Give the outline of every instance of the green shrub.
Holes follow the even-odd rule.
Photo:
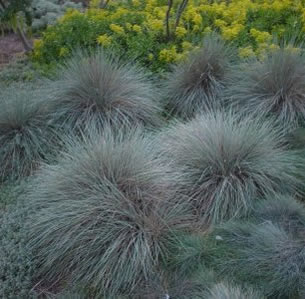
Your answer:
[[[238,110],[246,114],[253,113],[257,115],[267,114],[268,115],[273,114],[284,124],[296,126],[304,123],[305,111],[305,59],[302,51],[298,50],[280,49],[269,54],[265,60],[253,60],[247,63],[240,65],[232,74],[231,83],[226,93],[226,96]]]
[[[114,124],[119,124],[127,120],[136,124],[141,124],[153,126],[159,126],[161,123],[160,113],[161,109],[159,104],[156,90],[152,83],[143,70],[130,63],[124,63],[116,58],[106,54],[102,50],[94,54],[79,52],[70,60],[66,64],[59,72],[57,79],[50,86],[54,90],[53,97],[49,100],[54,112],[54,119],[57,119],[72,128],[85,124],[92,117],[99,121],[106,122],[110,121]]]
[[[186,118],[191,118],[197,113],[211,109],[219,108],[219,97],[224,88],[224,80],[230,71],[231,64],[233,60],[232,50],[229,47],[219,36],[213,35],[204,38],[202,48],[194,53],[191,53],[187,62],[183,62],[173,68],[173,71],[167,75],[167,79],[164,83],[165,98],[167,101],[167,107],[170,113],[176,115]]]
[[[112,48],[115,52],[131,58],[136,58],[138,62],[156,72],[168,70],[170,64],[183,60],[189,51],[202,44],[202,38],[208,33],[215,31],[221,34],[224,39],[238,46],[242,57],[254,55],[263,56],[266,50],[275,46],[272,42],[272,35],[280,41],[299,31],[300,39],[304,39],[303,4],[295,1],[265,1],[257,0],[249,1],[241,0],[208,2],[204,0],[194,1],[174,1],[170,10],[168,0],[132,0],[126,1],[110,1],[106,9],[90,9],[83,12],[69,11],[53,26],[48,27],[41,40],[35,43],[34,60],[41,64],[52,64],[70,55],[75,47],[81,47],[90,48],[99,45]]]
[[[48,105],[43,101],[46,96],[46,92],[38,90],[32,85],[27,86],[23,85],[18,86],[13,85],[8,88],[1,91],[0,98],[0,141],[1,145],[0,152],[0,177],[1,181],[10,180],[17,180],[31,174],[36,170],[40,163],[47,160],[52,149],[58,142],[58,134],[48,122]]]
[[[244,215],[252,208],[256,198],[275,193],[292,194],[300,188],[300,181],[296,177],[305,165],[296,153],[287,149],[284,145],[285,138],[282,129],[276,126],[273,120],[264,121],[260,118],[254,119],[248,116],[242,119],[230,112],[210,112],[199,116],[190,122],[174,124],[160,135],[159,140],[160,148],[166,159],[171,161],[175,170],[181,172],[181,177],[178,182],[184,194],[188,196],[193,205],[195,214],[200,221],[218,223],[224,220]]]
[[[156,271],[159,261],[165,258],[168,235],[172,229],[178,230],[189,224],[190,211],[187,204],[176,199],[175,177],[167,176],[168,166],[151,152],[152,144],[150,136],[144,137],[140,131],[129,129],[127,133],[120,130],[115,132],[105,127],[102,134],[92,129],[87,137],[83,136],[81,141],[70,141],[66,152],[62,154],[57,164],[47,165],[41,169],[33,185],[29,200],[38,210],[33,216],[30,232],[30,247],[35,253],[39,261],[39,270],[37,274],[41,279],[43,284],[54,283],[65,288],[65,282],[94,289],[96,298],[103,295],[116,298],[120,292],[131,293],[137,285],[149,279]]]

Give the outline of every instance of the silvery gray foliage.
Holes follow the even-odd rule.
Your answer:
[[[83,4],[79,3],[76,3],[72,1],[68,0],[63,1],[57,0],[33,0],[32,2],[31,9],[33,17],[33,21],[32,26],[34,30],[38,30],[42,29],[48,25],[55,23],[57,19],[61,16],[70,8],[81,9]]]

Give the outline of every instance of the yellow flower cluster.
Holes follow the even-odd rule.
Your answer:
[[[262,57],[269,51],[277,48],[276,38],[282,38],[287,33],[291,35],[296,26],[303,27],[305,32],[305,0],[220,0],[216,1],[204,0],[189,0],[177,23],[178,10],[183,0],[175,0],[167,21],[168,0],[123,0],[109,1],[106,9],[99,9],[100,0],[90,0],[89,10],[84,11],[68,10],[65,15],[58,20],[57,24],[47,29],[41,41],[34,45],[34,57],[41,60],[66,56],[70,53],[67,42],[74,38],[73,43],[77,45],[79,40],[83,41],[84,45],[91,45],[95,43],[103,46],[124,47],[120,51],[126,51],[135,57],[140,57],[144,62],[156,69],[162,69],[169,63],[176,62],[182,59],[192,50],[200,46],[201,41],[204,36],[214,31],[218,32],[223,38],[239,47],[239,56],[244,57],[258,56]],[[52,55],[47,54],[49,47],[53,51]],[[269,24],[272,19],[272,25]]]
[[[105,34],[98,36],[97,40],[98,44],[102,45],[102,46],[106,47],[110,46],[112,38],[106,34]]]

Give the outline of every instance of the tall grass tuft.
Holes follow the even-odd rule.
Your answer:
[[[58,74],[58,78],[51,85],[54,89],[52,102],[54,109],[54,117],[72,128],[80,126],[87,122],[88,118],[96,117],[97,121],[102,120],[102,122],[112,120],[115,124],[119,121],[121,123],[127,120],[136,124],[141,124],[151,126],[156,126],[160,125],[160,106],[158,100],[158,94],[151,80],[144,71],[131,62],[127,63],[111,55],[100,50],[94,53],[82,52],[77,52],[61,69]]]
[[[281,196],[279,195],[274,198],[270,198],[257,203],[251,216],[259,223],[269,221],[282,227],[287,231],[295,235],[304,234],[303,232],[305,227],[305,208],[303,204],[288,196]]]
[[[46,160],[50,151],[58,142],[58,134],[52,127],[48,121],[48,105],[43,101],[47,95],[36,90],[34,86],[25,86],[17,87],[14,85],[5,89],[1,90],[0,97],[0,181],[13,180],[18,180],[33,173],[37,168],[41,162]]]
[[[259,115],[265,114],[270,115],[274,115],[284,124],[290,125],[294,127],[304,123],[305,111],[305,58],[302,50],[295,51],[289,49],[281,49],[268,54],[264,60],[252,60],[239,66],[231,73],[231,82],[225,93],[225,97],[239,110],[247,114],[252,113]]]
[[[223,90],[224,86],[224,80],[227,76],[230,70],[233,57],[232,50],[218,35],[213,34],[204,38],[202,47],[189,55],[188,59],[173,67],[172,72],[168,74],[167,79],[164,84],[165,97],[167,100],[167,107],[170,113],[176,116],[187,118],[191,118],[201,110],[206,111],[218,107],[219,103],[218,98]]]
[[[168,175],[170,168],[151,151],[152,144],[150,136],[144,137],[140,129],[120,130],[114,131],[105,126],[101,135],[96,129],[88,130],[91,134],[84,136],[79,140],[70,140],[57,165],[46,165],[38,174],[33,183],[30,199],[33,206],[37,208],[37,213],[33,215],[31,233],[30,248],[36,252],[40,267],[38,275],[43,283],[54,282],[60,284],[66,282],[83,285],[95,290],[97,297],[104,295],[108,298],[118,298],[119,293],[130,293],[141,283],[153,275],[160,260],[165,259],[168,234],[173,230],[181,229],[188,225],[191,214],[186,203],[177,201],[175,182],[178,179]]]
[[[260,223],[227,223],[217,231],[217,235],[221,238],[214,250],[215,259],[218,271],[224,275],[254,286],[262,291],[265,296],[272,298],[303,298],[305,287],[304,281],[305,273],[304,226],[303,229],[303,236],[295,234],[280,224],[265,221]],[[217,254],[218,250],[221,254]]]
[[[179,122],[163,132],[159,138],[161,151],[167,159],[171,160],[174,169],[181,172],[181,176],[178,182],[184,194],[189,197],[194,207],[194,211],[201,220],[210,223],[218,223],[224,220],[243,215],[251,210],[256,198],[276,193],[293,193],[297,190],[300,183],[296,176],[300,168],[303,164],[296,153],[285,148],[284,143],[284,134],[281,128],[274,126],[274,121],[263,121],[259,118],[255,119],[250,117],[240,118],[232,113],[216,112],[210,112],[199,116],[191,121],[185,123]]]

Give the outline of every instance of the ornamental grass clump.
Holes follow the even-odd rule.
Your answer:
[[[25,86],[17,87],[14,85],[5,89],[1,90],[0,99],[0,181],[18,180],[33,173],[39,166],[41,162],[47,160],[52,149],[57,146],[59,138],[58,132],[52,127],[49,117],[48,105],[43,101],[46,97],[45,93],[35,89],[35,86]]]
[[[72,59],[66,62],[59,72],[57,80],[51,83],[54,89],[52,104],[54,108],[54,118],[64,123],[70,128],[82,126],[86,123],[89,118],[95,117],[97,121],[107,122],[111,121],[116,124],[124,122],[127,120],[136,124],[152,126],[160,125],[160,111],[156,89],[149,78],[142,69],[138,68],[133,62],[126,63],[100,50],[95,53],[90,53],[80,52],[76,53]]]
[[[210,112],[197,117],[188,123],[178,122],[163,132],[159,138],[159,142],[162,154],[173,164],[173,169],[180,172],[179,186],[184,194],[188,196],[193,205],[194,211],[200,221],[211,223],[218,223],[224,220],[244,215],[251,209],[256,198],[276,193],[290,194],[297,191],[300,183],[296,177],[303,164],[296,152],[287,149],[284,144],[285,135],[280,127],[275,126],[274,121],[257,118],[247,117],[242,118],[230,112]]]
[[[230,71],[233,58],[233,50],[218,36],[213,34],[204,38],[201,48],[192,52],[189,56],[188,59],[173,67],[172,72],[168,74],[167,79],[164,84],[164,96],[167,101],[167,106],[169,113],[185,118],[192,118],[199,110],[203,111],[218,108],[220,104],[219,97],[224,88],[224,81]]]
[[[260,222],[268,221],[281,226],[290,233],[297,235],[304,235],[305,221],[305,209],[303,204],[288,196],[279,195],[274,198],[270,198],[257,203],[254,210],[252,214],[253,219]]]
[[[188,225],[191,214],[187,203],[178,201],[174,182],[178,179],[168,175],[169,167],[152,152],[151,136],[144,137],[140,129],[113,130],[106,126],[100,134],[97,129],[87,129],[87,133],[78,140],[72,139],[67,146],[67,151],[62,153],[57,165],[45,165],[38,174],[33,183],[30,199],[32,205],[38,209],[32,220],[30,247],[36,254],[40,265],[38,277],[46,289],[54,283],[63,287],[67,283],[84,286],[93,290],[96,297],[102,296],[118,298],[119,294],[132,292],[138,284],[145,282],[153,275],[159,262],[166,254],[167,236],[172,229],[179,230]]]
[[[295,127],[304,123],[305,113],[305,59],[302,49],[292,49],[289,47],[270,52],[263,60],[254,59],[242,64],[232,72],[229,86],[224,95],[234,107],[245,114],[253,113],[257,115],[267,114],[268,115],[275,115],[277,119],[283,123],[283,125],[287,125]]]
[[[304,226],[302,236],[291,231],[281,224],[268,221],[258,223],[245,223],[239,222],[226,224],[216,232],[219,240],[214,248],[214,254],[216,257],[214,261],[217,269],[223,275],[245,283],[250,284],[259,289],[269,298],[303,298],[305,289],[304,278],[305,280],[305,273]]]

